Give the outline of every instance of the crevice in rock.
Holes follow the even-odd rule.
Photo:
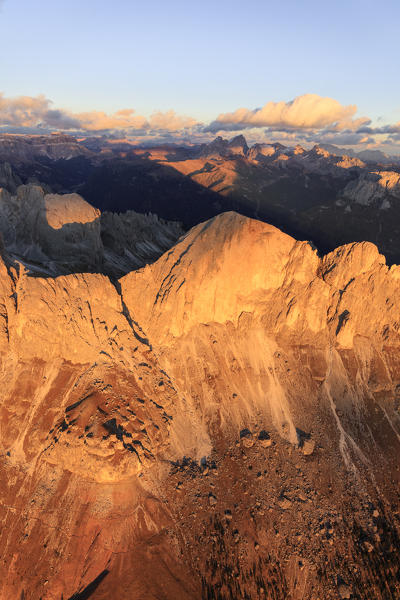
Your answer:
[[[120,297],[122,308],[122,313],[126,319],[136,339],[143,344],[149,347],[150,350],[152,350],[152,346],[149,341],[139,324],[133,319],[127,306],[124,301],[120,281],[110,278],[110,282],[112,283]],[[139,335],[138,330],[140,333]]]
[[[346,308],[338,317],[338,323],[335,334],[337,336],[343,326],[347,321],[350,315],[350,313]]]
[[[100,584],[110,572],[108,569],[104,569],[93,581],[80,592],[77,592],[71,596],[68,600],[88,600],[93,594],[96,590]]]

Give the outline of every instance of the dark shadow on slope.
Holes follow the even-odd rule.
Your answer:
[[[311,435],[310,434],[305,432],[299,428],[296,428],[296,433],[298,442],[298,446],[301,448],[303,447],[305,442],[310,439],[311,439]]]
[[[299,199],[299,188],[296,183],[287,194],[280,197],[279,191],[274,188],[266,190],[261,203],[256,203],[252,197],[247,198],[239,189],[223,195],[194,181],[167,164],[159,163],[144,156],[132,156],[125,159],[116,159],[105,162],[93,170],[88,179],[77,191],[90,203],[103,211],[123,212],[130,209],[140,213],[154,213],[163,219],[180,221],[186,230],[223,212],[235,211],[245,216],[258,219],[276,226],[286,233],[300,240],[309,239],[323,252],[333,249],[336,245],[326,248],[323,242],[323,236],[319,236],[318,243],[312,231],[303,227],[296,217],[294,207]],[[298,201],[298,209],[305,203],[307,207],[314,206],[321,196],[316,189],[305,195],[307,200]],[[324,189],[325,199],[329,189]]]
[[[233,187],[223,195],[194,181],[167,164],[150,160],[146,154],[137,155],[132,150],[125,157],[106,159],[101,164],[92,162],[86,157],[76,157],[70,161],[47,161],[36,177],[43,178],[46,170],[46,182],[59,191],[77,191],[87,201],[102,211],[122,212],[133,210],[139,213],[153,212],[163,219],[180,221],[187,229],[222,212],[233,210],[241,214],[267,222],[299,240],[311,240],[323,255],[340,245],[356,241],[370,241],[378,245],[380,251],[386,255],[388,263],[400,262],[400,203],[392,201],[390,209],[382,210],[376,206],[365,206],[353,204],[351,211],[336,202],[345,180],[325,175],[306,173],[298,169],[283,171],[280,177],[272,176],[269,168],[264,165],[252,165],[241,159],[237,159],[238,178]],[[348,173],[348,181],[355,177],[357,173]]]
[[[189,228],[222,212],[232,209],[231,203],[219,194],[204,187],[167,165],[156,162],[144,157],[137,156],[132,158],[107,162],[97,168],[82,187],[80,192],[86,200],[103,211],[123,212],[129,209],[142,213],[155,213],[164,219],[181,221],[185,227]]]
[[[87,586],[80,592],[74,594],[67,600],[89,600],[100,584],[105,578],[109,574],[109,570],[105,569]]]
[[[133,156],[107,161],[93,170],[88,179],[79,189],[84,198],[101,210],[120,211],[132,209],[138,212],[153,212],[165,219],[181,221],[185,228],[189,228],[222,212],[233,210],[243,215],[267,222],[299,240],[310,240],[324,254],[343,244],[360,241],[370,241],[378,245],[381,252],[385,254],[389,263],[400,262],[400,202],[392,202],[390,210],[382,210],[377,206],[353,205],[351,212],[337,202],[338,195],[347,181],[325,175],[305,173],[294,169],[276,181],[272,181],[268,170],[261,166],[250,165],[243,160],[237,160],[238,178],[233,187],[224,195],[203,186],[166,164],[150,160],[145,156]],[[348,173],[348,181],[357,176],[356,172]]]
[[[89,178],[91,173],[96,169],[95,163],[89,158],[85,156],[76,156],[69,159],[63,159],[53,160],[48,157],[45,156],[41,157],[37,157],[34,161],[16,165],[12,169],[24,183],[36,183],[39,185],[43,185],[55,193],[70,193],[76,191]]]

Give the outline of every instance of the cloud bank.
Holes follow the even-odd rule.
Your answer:
[[[154,112],[149,118],[139,115],[131,108],[122,109],[110,114],[100,111],[94,111],[78,113],[73,113],[63,109],[56,109],[52,107],[52,101],[42,95],[35,97],[24,96],[9,98],[0,93],[0,127],[5,128],[9,127],[30,128],[36,129],[69,131],[73,130],[84,133],[103,134],[119,132],[129,133],[129,131],[144,131],[161,130],[170,132],[190,128],[196,125],[196,120],[188,117],[178,115],[172,110],[165,112]]]
[[[373,126],[370,118],[366,116],[357,116],[357,105],[343,105],[334,99],[313,94],[304,94],[288,102],[268,102],[263,107],[254,109],[240,108],[233,112],[220,114],[217,118],[204,128],[206,132],[214,134],[221,134],[228,131],[246,131],[249,136],[259,137],[261,128],[266,139],[286,143],[298,143],[305,144],[326,143],[365,149],[384,147],[396,154],[400,154],[400,123],[378,127]]]
[[[55,107],[50,99],[43,95],[34,97],[24,96],[9,98],[0,92],[0,132],[47,133],[53,131],[62,131],[82,135],[103,135],[141,141],[162,141],[167,142],[208,141],[216,135],[231,131],[243,131],[251,141],[279,142],[293,144],[304,144],[327,143],[353,147],[372,148],[384,147],[389,151],[400,154],[400,123],[375,126],[367,116],[358,116],[356,105],[343,105],[334,99],[313,94],[304,94],[288,102],[268,102],[259,109],[239,108],[232,112],[222,113],[209,124],[204,124],[189,116],[178,115],[174,110],[152,112],[150,116],[139,115],[133,108],[125,108],[112,113],[96,110],[77,113]]]
[[[241,108],[232,113],[222,113],[208,127],[209,131],[242,129],[258,127],[269,127],[283,130],[288,129],[295,130],[320,129],[328,127],[332,127],[338,130],[345,129],[354,129],[371,122],[368,118],[353,119],[357,109],[356,105],[343,106],[338,101],[328,97],[322,97],[315,94],[304,94],[289,102],[268,102],[263,107],[252,110]]]

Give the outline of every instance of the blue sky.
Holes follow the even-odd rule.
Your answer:
[[[77,113],[96,110],[112,113],[120,109],[131,108],[139,115],[149,116],[153,111],[173,111],[205,123],[215,120],[220,113],[231,113],[242,107],[252,110],[271,102],[288,102],[307,93],[334,99],[344,106],[357,105],[357,115],[371,118],[375,125],[400,122],[400,80],[398,76],[400,3],[396,1],[351,0],[331,2],[308,0],[289,0],[285,2],[221,0],[196,2],[184,1],[73,0],[63,1],[3,0],[0,12],[0,44],[1,92],[9,98],[42,94],[53,102],[53,106]]]

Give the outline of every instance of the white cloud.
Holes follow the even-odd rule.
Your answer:
[[[151,129],[159,130],[174,131],[193,127],[197,124],[196,120],[189,117],[181,116],[176,114],[174,110],[170,110],[166,112],[157,111],[153,113],[150,118],[149,121]]]
[[[338,101],[328,97],[324,97],[314,94],[304,94],[289,102],[268,102],[261,108],[251,110],[242,107],[231,113],[222,113],[217,118],[207,129],[211,131],[218,130],[233,130],[260,127],[301,130],[314,129],[321,129],[331,127],[338,129],[354,129],[371,121],[367,118],[353,119],[358,107],[354,105],[343,106]]]
[[[101,131],[125,129],[129,129],[131,128],[137,130],[148,128],[148,123],[146,118],[136,114],[133,109],[123,109],[111,114],[108,114],[102,111],[94,111],[79,113],[74,115],[79,124],[79,129],[92,132]]]
[[[152,114],[149,119],[136,113],[133,108],[125,108],[110,114],[96,110],[85,112],[75,113],[62,109],[52,109],[52,101],[43,95],[35,97],[24,96],[9,98],[0,93],[0,126],[6,127],[35,128],[39,127],[52,130],[75,130],[83,132],[108,132],[134,130],[139,131],[159,130],[174,131],[194,127],[197,123],[195,119],[178,115],[172,110],[164,112],[159,111]]]
[[[208,127],[193,118],[177,114],[174,110],[153,112],[149,117],[137,114],[133,108],[125,108],[112,113],[96,110],[77,113],[53,106],[53,102],[43,94],[35,97],[23,96],[11,98],[0,93],[0,131],[35,133],[55,131],[68,131],[82,135],[105,135],[116,138],[150,142],[200,143],[209,141],[213,136],[229,131],[244,131],[251,144],[258,141],[280,141],[289,145],[303,144],[307,145],[323,142],[346,146],[358,147],[388,145],[397,153],[400,139],[400,123],[372,125],[369,118],[356,116],[357,108],[354,104],[345,106],[336,100],[314,94],[307,94],[296,97],[292,102],[268,102],[262,107],[253,110],[242,108],[230,113],[222,113]]]

